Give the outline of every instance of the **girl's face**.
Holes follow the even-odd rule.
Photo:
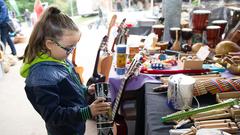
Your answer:
[[[72,31],[64,31],[63,35],[59,40],[55,39],[50,39],[46,40],[46,47],[50,50],[51,54],[50,55],[54,58],[59,60],[63,60],[67,58],[68,56],[73,50],[76,46],[79,41],[81,36],[80,32]]]

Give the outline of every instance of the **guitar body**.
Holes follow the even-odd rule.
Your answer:
[[[107,128],[103,129],[99,129],[98,131],[98,135],[128,135],[128,130],[126,122],[123,116],[119,115],[115,117],[117,118],[116,119],[113,124],[113,129]]]
[[[73,51],[72,58],[72,64],[73,62],[75,72],[77,73],[80,79],[81,84],[85,83],[84,82],[83,76],[82,76],[84,69],[82,66],[78,66],[76,63],[76,47]]]
[[[82,83],[84,83],[83,74],[82,76],[84,69],[82,66],[76,66],[78,67],[74,67],[74,69],[79,76]]]
[[[127,135],[128,134],[128,130],[126,122],[123,116],[122,116],[118,114],[115,116],[115,118],[113,126],[113,131],[114,135]]]
[[[99,73],[103,75],[104,77],[105,75],[105,80],[108,81],[110,71],[112,66],[113,56],[112,54],[108,54],[110,55],[100,57],[100,60],[98,69]]]
[[[121,101],[124,95],[124,93],[126,86],[127,82],[132,75],[137,71],[140,65],[141,65],[140,60],[143,57],[139,54],[136,54],[134,58],[129,66],[128,70],[127,71],[122,79],[122,80],[119,91],[118,90],[118,95],[116,97],[114,101],[113,109],[112,109],[113,127],[114,135],[126,135],[128,134],[128,130],[127,125],[123,116],[119,115],[118,111],[120,107]]]

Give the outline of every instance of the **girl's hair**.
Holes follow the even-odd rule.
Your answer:
[[[29,42],[25,50],[23,58],[23,62],[30,63],[34,60],[35,57],[39,55],[40,52],[46,53],[50,51],[45,47],[45,41],[48,39],[53,39],[51,38],[58,40],[61,38],[65,30],[75,31],[78,32],[79,30],[77,26],[70,17],[60,11],[58,8],[54,7],[48,7],[42,15],[40,19],[35,25],[30,37]]]

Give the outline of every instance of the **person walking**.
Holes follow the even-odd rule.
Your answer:
[[[5,46],[6,48],[6,42],[8,42],[8,44],[10,47],[12,55],[16,55],[17,53],[13,42],[9,35],[9,32],[10,28],[8,24],[9,21],[11,21],[8,14],[8,9],[4,1],[5,0],[0,0],[0,8],[1,6],[0,13],[0,28],[1,40]]]
[[[23,57],[23,65],[20,71],[21,75],[26,78],[25,83],[25,91],[29,101],[30,101],[34,108],[41,116],[45,120],[48,135],[84,135],[85,131],[85,123],[87,119],[90,119],[100,114],[106,114],[111,107],[109,102],[105,102],[104,98],[97,99],[89,105],[86,100],[88,96],[95,94],[95,84],[90,85],[88,88],[82,84],[79,77],[74,69],[73,64],[67,59],[69,55],[75,48],[80,39],[81,35],[80,31],[77,26],[70,17],[63,13],[57,7],[50,7],[45,10],[40,19],[35,25],[31,35]]]
[[[24,16],[25,22],[27,22],[28,26],[31,27],[31,19],[30,18],[31,14],[29,10],[27,9],[25,9]]]

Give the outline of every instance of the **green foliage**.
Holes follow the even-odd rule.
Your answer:
[[[47,2],[49,6],[54,5],[61,9],[63,12],[69,15],[71,15],[71,1],[72,1],[73,15],[77,15],[77,11],[76,0],[45,0],[41,0],[42,4],[43,2]],[[22,16],[25,10],[25,9],[29,9],[29,11],[33,12],[34,8],[34,6],[35,0],[15,0],[18,6],[21,16]],[[12,6],[10,5],[9,0],[6,0],[6,3],[9,9],[9,10],[13,10]]]
[[[54,5],[58,7],[65,13],[69,15],[71,15],[72,13],[71,12],[73,11],[73,15],[77,15],[77,11],[76,0],[52,0],[54,1],[52,5]],[[72,9],[71,11],[71,7],[72,5]]]
[[[192,5],[194,6],[198,6],[198,0],[192,0]]]

